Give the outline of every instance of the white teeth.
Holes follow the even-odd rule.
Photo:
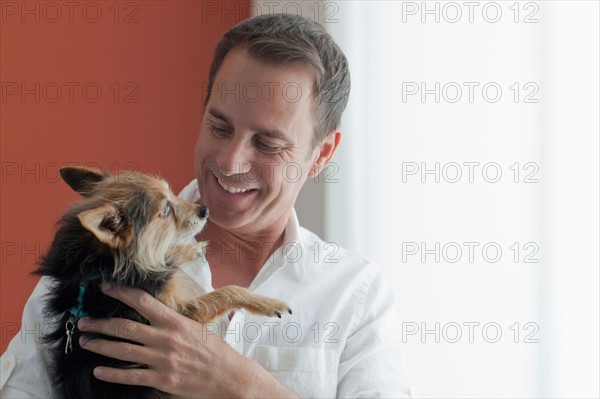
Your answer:
[[[234,194],[239,193],[244,193],[250,190],[251,189],[248,189],[234,188],[226,185],[219,180],[218,179],[219,184],[222,188],[230,193]]]

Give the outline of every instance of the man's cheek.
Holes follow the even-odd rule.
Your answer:
[[[261,168],[261,176],[262,180],[268,184],[273,184],[277,182],[278,177],[281,173],[281,163],[267,161],[262,163]]]
[[[280,177],[284,184],[291,185],[301,184],[306,179],[308,171],[303,169],[301,164],[294,162],[289,162],[284,164],[284,165],[280,172]]]

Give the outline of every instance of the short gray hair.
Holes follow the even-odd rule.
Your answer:
[[[313,89],[313,102],[314,127],[313,146],[317,145],[326,135],[340,126],[342,114],[348,102],[351,83],[347,58],[322,25],[300,16],[288,14],[270,14],[256,17],[242,21],[226,33],[217,44],[209,73],[208,91],[204,106],[208,104],[216,76],[226,56],[231,49],[238,47],[245,48],[249,55],[259,60],[273,63],[282,64],[300,61],[311,66],[316,76]]]

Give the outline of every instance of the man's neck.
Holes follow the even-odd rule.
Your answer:
[[[214,289],[231,284],[248,287],[263,266],[275,251],[284,244],[285,226],[257,233],[253,236],[246,234],[234,233],[215,224],[209,220],[201,234],[196,239],[209,242],[206,252],[206,258],[211,268]]]

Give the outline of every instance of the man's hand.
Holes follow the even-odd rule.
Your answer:
[[[94,376],[101,380],[114,383],[152,387],[179,397],[296,397],[291,391],[282,385],[256,363],[240,354],[214,334],[207,332],[205,326],[175,312],[144,291],[138,289],[122,287],[103,287],[103,292],[133,308],[149,321],[150,326],[129,320],[116,318],[106,319],[81,319],[77,327],[83,332],[97,332],[135,342],[142,345],[98,339],[80,338],[80,345],[85,349],[112,358],[146,365],[147,368],[120,369],[107,367],[95,367]]]

